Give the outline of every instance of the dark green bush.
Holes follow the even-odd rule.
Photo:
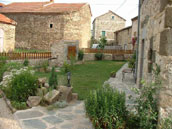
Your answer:
[[[85,53],[81,50],[79,50],[78,56],[78,60],[83,60],[84,54]]]
[[[23,110],[28,108],[26,102],[23,102],[11,101],[11,105],[16,109],[19,110]]]
[[[29,64],[29,60],[27,59],[25,59],[23,63],[24,66],[28,66]]]
[[[95,56],[96,60],[102,60],[103,58],[103,53],[96,53]]]
[[[57,84],[58,86],[58,82],[57,73],[55,72],[55,68],[53,66],[51,73],[51,74],[49,78],[49,84],[51,88],[56,88]]]
[[[85,102],[86,111],[93,123],[97,129],[117,129],[121,128],[121,129],[125,127],[125,123],[127,115],[126,107],[125,106],[125,93],[121,93],[109,87],[105,87],[107,88],[102,88],[95,91],[90,92],[90,93],[88,96],[88,97]]]
[[[36,93],[37,87],[38,89],[37,77],[34,75],[29,72],[31,71],[25,71],[17,75],[13,75],[15,76],[13,77],[11,83],[10,81],[9,86],[4,89],[5,92],[8,98],[13,101],[22,102],[26,102],[29,96],[34,96]]]
[[[72,71],[71,70],[71,65],[66,62],[64,62],[63,67],[65,73]]]

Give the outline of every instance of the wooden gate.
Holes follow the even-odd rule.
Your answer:
[[[76,57],[76,46],[68,46],[68,55],[67,56],[69,60],[72,55],[72,57]]]

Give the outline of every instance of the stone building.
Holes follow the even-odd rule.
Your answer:
[[[10,18],[15,20],[17,22],[16,31],[16,47],[18,48],[37,49],[50,50],[51,44],[52,44],[61,40],[78,40],[79,42],[79,47],[82,48],[86,48],[89,46],[88,41],[90,39],[91,35],[91,16],[92,16],[91,12],[90,7],[88,4],[84,3],[62,4],[64,3],[55,3],[51,0],[50,2],[36,2],[12,3],[8,5],[7,5],[0,9],[0,12],[4,14]]]
[[[155,64],[159,65],[161,70],[160,77],[161,75],[162,83],[162,88],[159,94],[159,104],[160,118],[169,115],[172,111],[172,57],[172,14],[172,1],[170,0],[142,0],[141,9],[141,15],[140,20],[141,18],[140,32],[139,55],[137,79],[137,84],[140,85],[141,78],[147,81],[151,81],[153,79],[153,75],[152,66],[155,67]]]
[[[0,14],[0,52],[7,52],[12,51],[14,50],[15,42],[15,31],[16,23],[15,21],[10,19],[4,15]]]
[[[98,38],[99,40],[101,36],[106,36],[106,37],[108,41],[113,40],[114,40],[114,32],[121,29],[125,27],[125,24],[126,20],[118,15],[111,11],[108,12],[100,16],[95,18],[93,22],[93,37],[98,40]]]
[[[135,17],[131,19],[132,21],[132,29],[131,36],[132,42],[131,40],[133,48],[135,51],[137,47],[137,38],[138,32],[137,34],[138,30],[138,16]]]
[[[115,44],[119,45],[125,50],[132,50],[131,36],[132,30],[132,26],[131,26],[124,28],[115,32],[114,33],[114,40]]]

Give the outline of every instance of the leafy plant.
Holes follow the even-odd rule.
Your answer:
[[[86,111],[93,123],[97,129],[114,129],[125,128],[125,121],[127,114],[126,108],[125,105],[125,93],[120,93],[120,92],[109,87],[103,87],[105,88],[101,88],[95,91],[90,92],[85,102]]]
[[[158,102],[157,93],[161,87],[161,82],[159,77],[160,69],[158,65],[155,66],[157,66],[155,70],[153,71],[155,71],[154,76],[155,74],[155,81],[150,84],[145,83],[147,82],[142,81],[142,85],[141,89],[135,89],[135,91],[139,96],[136,100],[137,106],[136,104],[136,109],[139,122],[139,129],[156,129],[158,121]]]
[[[23,102],[11,101],[11,105],[16,109],[20,110],[27,109],[28,108],[26,102]]]
[[[96,60],[102,60],[103,58],[103,53],[96,53],[95,56]]]
[[[84,54],[85,53],[81,50],[79,50],[78,56],[78,60],[83,60]]]
[[[38,86],[37,83],[37,77],[34,75],[28,70],[29,71],[23,71],[22,73],[14,75],[10,83],[9,82],[9,86],[7,86],[4,90],[7,96],[7,98],[8,98],[13,101],[21,102],[25,102],[28,98],[30,96],[34,96],[36,94],[36,90]]]
[[[129,61],[129,65],[128,63],[129,68],[133,68],[134,64],[135,66],[136,58],[136,53],[135,51],[132,57]]]
[[[66,62],[64,62],[63,67],[65,73],[70,72],[71,71],[71,67],[70,64],[69,64]]]
[[[56,88],[57,84],[58,86],[58,82],[57,73],[55,72],[55,68],[53,66],[51,73],[51,74],[49,78],[49,86],[52,88]]]
[[[24,66],[28,66],[29,64],[29,60],[27,59],[25,59],[23,63]]]
[[[104,49],[105,45],[107,44],[107,40],[105,36],[102,36],[99,42],[99,48]]]
[[[42,66],[44,70],[44,72],[47,72],[47,69],[49,65],[49,62],[48,61],[44,61],[42,64]]]

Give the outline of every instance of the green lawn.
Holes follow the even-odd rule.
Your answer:
[[[71,83],[73,87],[73,92],[75,92],[79,94],[79,99],[85,99],[88,94],[91,90],[94,90],[102,86],[105,81],[108,80],[112,71],[117,71],[122,67],[125,62],[113,61],[88,61],[90,62],[85,62],[85,64],[77,65],[75,65],[71,71]],[[66,75],[64,72],[60,72],[58,75],[58,77],[59,85],[66,84]],[[39,72],[35,73],[40,77],[46,77],[48,78],[50,74],[48,73],[37,73]]]

